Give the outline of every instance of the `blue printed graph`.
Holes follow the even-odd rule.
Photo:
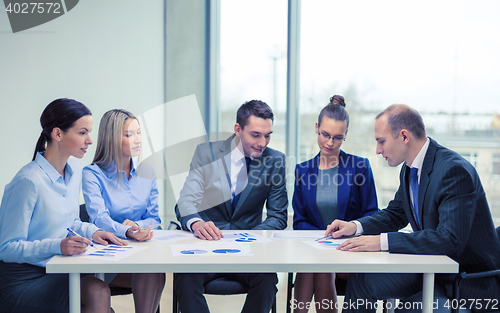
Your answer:
[[[249,237],[247,238],[238,238],[234,240],[237,242],[247,242],[247,243],[256,241],[258,239]]]
[[[102,246],[102,245],[95,244],[94,247],[90,247],[88,252],[81,257],[98,257],[105,258],[111,260],[117,260],[135,253],[146,248],[146,247],[123,246],[113,245]]]
[[[330,241],[325,240],[321,241],[316,242],[321,245],[331,247],[335,247],[339,246],[339,243],[335,243],[331,241]]]
[[[192,249],[190,250],[183,250],[179,252],[182,254],[188,255],[199,254],[205,254],[209,252],[205,250],[196,249]]]
[[[241,250],[237,249],[216,249],[212,251],[213,253],[222,254],[230,254],[241,253]]]

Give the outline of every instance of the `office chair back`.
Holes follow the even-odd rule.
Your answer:
[[[85,204],[81,204],[80,207],[80,218],[82,222],[90,222],[90,218],[86,210],[86,206]]]
[[[462,272],[456,275],[454,282],[453,289],[453,299],[460,299],[460,285],[463,280],[470,279],[489,277],[497,276],[500,277],[500,268],[495,270],[490,270],[490,271],[470,273]],[[461,312],[465,310],[459,310],[461,306],[456,306],[452,308],[452,313]],[[500,240],[500,226],[496,228],[497,240]],[[487,312],[496,312],[497,310],[492,311],[484,311]]]

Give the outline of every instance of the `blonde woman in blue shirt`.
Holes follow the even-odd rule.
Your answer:
[[[43,129],[36,146],[33,161],[22,168],[5,188],[0,209],[0,308],[1,312],[35,312],[40,313],[69,312],[69,278],[67,274],[46,274],[45,269],[46,264],[53,255],[74,255],[83,253],[92,242],[91,237],[96,243],[107,245],[107,241],[120,245],[127,244],[112,234],[102,231],[92,224],[81,222],[79,218],[79,201],[82,167],[77,160],[69,160],[70,156],[82,158],[92,141],[89,134],[92,128],[92,114],[82,103],[69,99],[57,99],[49,104],[43,112],[40,121]],[[81,280],[81,292],[82,312],[111,312],[109,288],[104,282],[90,275],[84,275]],[[71,228],[83,237],[69,236],[67,228]]]
[[[140,125],[137,118],[130,112],[118,109],[114,109],[104,113],[100,123],[96,153],[92,164],[83,169],[83,183],[82,187],[88,214],[91,220],[95,225],[120,237],[144,241],[149,240],[154,236],[151,227],[162,223],[158,214],[158,193],[155,175],[153,169],[147,164],[138,164],[137,160],[139,156],[142,142]],[[165,273],[135,273],[133,274],[118,274],[114,276],[107,275],[105,280],[110,282],[110,286],[131,287],[134,297],[135,311],[139,313],[154,313],[158,306],[165,282]]]

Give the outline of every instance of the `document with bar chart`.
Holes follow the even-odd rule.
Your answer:
[[[86,252],[82,254],[70,256],[70,257],[75,258],[93,259],[97,259],[109,261],[115,261],[119,260],[143,250],[148,248],[147,247],[135,246],[125,246],[111,245],[103,246],[105,245],[94,244],[94,248],[89,246]]]

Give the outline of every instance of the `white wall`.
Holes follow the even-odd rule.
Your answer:
[[[195,96],[203,118],[205,113],[206,64],[207,60],[206,51],[206,1],[198,0],[167,0],[166,9],[166,101],[171,101],[191,95]],[[175,220],[174,214],[175,198],[169,179],[165,179],[165,195],[166,193],[165,207],[167,219]],[[187,161],[191,160],[193,149],[190,153],[179,145],[164,151],[170,159],[175,158]],[[165,171],[162,176],[174,175],[179,173],[169,173]],[[191,121],[187,120],[183,122],[189,127]],[[176,135],[167,133],[168,136]]]
[[[0,196],[3,195],[4,187],[21,167],[30,161],[41,129],[39,118],[45,106],[53,100],[62,97],[73,98],[86,104],[94,114],[93,140],[97,140],[98,123],[103,113],[109,109],[118,108],[126,109],[138,115],[164,102],[164,0],[150,0],[146,2],[131,0],[84,0],[63,16],[40,26],[18,33],[12,33],[5,10],[0,10],[0,130],[3,135],[0,159]],[[90,163],[95,152],[94,144],[80,162],[85,165]]]
[[[138,116],[164,102],[195,94],[203,115],[205,102],[206,54],[205,30],[206,20],[206,2],[198,0],[150,0],[146,1],[128,0],[85,0],[61,17],[32,29],[13,34],[5,10],[0,11],[0,131],[3,135],[0,163],[0,198],[3,194],[4,187],[21,167],[30,161],[41,129],[39,118],[45,106],[56,98],[67,97],[83,102],[91,109],[94,119],[93,140],[97,141],[98,125],[103,113],[112,108],[125,108]],[[160,211],[165,220],[174,219],[173,212],[175,201],[168,178],[168,173],[159,171]],[[93,144],[80,162],[84,165],[90,164],[96,149]]]

